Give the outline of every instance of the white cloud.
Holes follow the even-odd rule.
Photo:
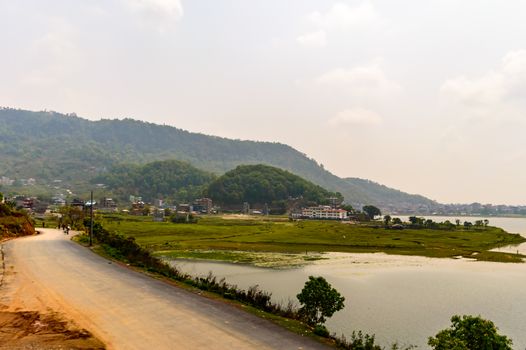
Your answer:
[[[461,76],[448,80],[441,86],[441,92],[448,97],[452,97],[456,100],[466,105],[477,108],[497,107],[507,103],[514,99],[524,99],[524,93],[526,86],[526,50],[519,50],[510,52],[504,56],[498,69],[491,70],[478,77],[472,78]]]
[[[387,78],[382,68],[379,60],[375,60],[372,64],[354,67],[350,69],[338,68],[325,73],[316,79],[317,84],[340,87],[347,90],[354,95],[381,95],[396,93],[400,91],[401,87],[395,82]]]
[[[304,46],[311,47],[321,47],[325,46],[327,42],[326,38],[326,34],[324,30],[320,30],[318,31],[312,32],[301,35],[297,37],[297,41]]]
[[[367,1],[356,7],[352,7],[345,3],[341,2],[334,4],[327,12],[323,13],[315,11],[308,16],[309,21],[318,27],[327,30],[343,30],[352,29],[368,25],[377,21],[378,17],[372,4],[368,1]]]
[[[28,67],[19,78],[20,84],[27,88],[31,87],[48,88],[55,88],[69,76],[72,72],[76,71],[83,61],[79,53],[80,49],[77,42],[77,30],[68,22],[59,18],[49,18],[47,22],[48,27],[41,36],[35,39],[27,48],[26,59],[23,64]]]
[[[376,126],[382,124],[382,118],[378,114],[373,111],[367,109],[361,108],[354,108],[350,109],[347,109],[337,113],[334,117],[329,120],[329,125],[336,126],[361,125]]]
[[[154,25],[159,31],[163,31],[172,26],[179,20],[182,18],[184,12],[181,0],[122,0],[133,12],[141,16],[141,17],[147,24]]]
[[[359,30],[378,22],[379,18],[371,2],[366,1],[358,6],[352,7],[345,3],[341,2],[335,3],[330,9],[325,12],[316,11],[309,14],[306,19],[310,26],[316,28],[296,38],[298,43],[305,46],[315,46],[320,47],[325,46],[327,40],[326,38],[329,32],[338,31]]]

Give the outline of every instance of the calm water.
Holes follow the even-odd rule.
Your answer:
[[[211,271],[218,276],[226,278],[228,282],[244,288],[257,284],[263,289],[272,292],[275,301],[295,300],[295,296],[302,288],[309,275],[324,276],[346,299],[346,308],[336,314],[326,323],[331,331],[348,335],[355,329],[376,334],[377,339],[383,346],[397,341],[402,344],[414,344],[423,349],[427,348],[427,338],[450,325],[450,317],[454,314],[467,314],[480,315],[495,322],[501,332],[514,339],[514,349],[526,349],[526,264],[501,264],[449,259],[434,259],[418,257],[391,256],[383,254],[350,254],[330,253],[327,260],[318,261],[302,268],[278,270],[223,263],[196,261],[175,261],[176,265],[186,272],[196,275],[204,275]],[[510,232],[520,233],[526,236],[526,219],[489,217],[490,225],[499,226]],[[507,250],[526,252],[526,243],[518,247],[512,247]],[[436,221],[450,220],[454,222],[457,217],[432,217]],[[463,221],[474,221],[479,218],[458,218]]]

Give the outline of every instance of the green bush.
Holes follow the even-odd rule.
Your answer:
[[[452,324],[450,328],[441,331],[434,337],[430,337],[428,343],[434,350],[512,350],[512,340],[503,335],[498,334],[498,328],[491,321],[483,319],[479,316],[476,317],[467,315],[462,316],[456,315],[451,318]]]
[[[375,334],[371,335],[362,333],[362,331],[354,332],[351,335],[351,339],[347,340],[345,336],[337,337],[333,337],[338,347],[347,350],[383,350],[383,348],[375,343]]]
[[[329,337],[330,334],[327,328],[323,325],[316,325],[313,332],[315,334],[322,337]]]
[[[170,216],[170,221],[173,223],[197,223],[198,221],[198,219],[192,214],[181,214],[175,213]]]

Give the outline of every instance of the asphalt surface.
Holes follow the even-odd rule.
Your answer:
[[[223,302],[206,298],[110,262],[73,242],[60,230],[44,229],[40,235],[13,240],[4,244],[6,274],[2,288],[2,299],[19,308],[43,307],[63,314],[93,333],[111,349],[326,349],[327,347],[312,340],[292,333],[272,323]]]

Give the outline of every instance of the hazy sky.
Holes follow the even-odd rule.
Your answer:
[[[227,0],[0,0],[0,106],[71,113],[91,119],[128,117],[231,138],[285,142],[312,157],[339,176],[367,178],[411,193],[418,193],[443,202],[469,202],[526,204],[526,1],[374,0]]]

